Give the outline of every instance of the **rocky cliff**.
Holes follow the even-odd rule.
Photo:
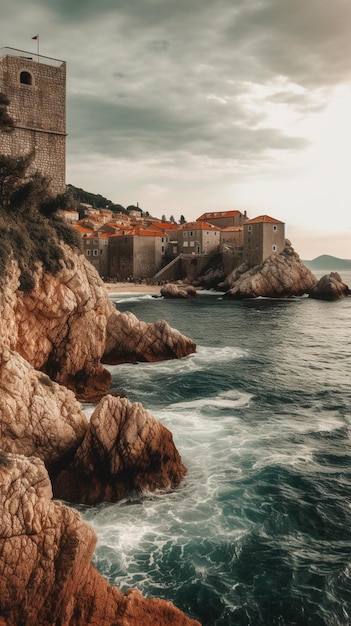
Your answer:
[[[33,274],[35,286],[29,292],[18,290],[20,271],[15,261],[11,262],[0,303],[0,329],[3,343],[18,353],[36,369],[45,372],[53,380],[73,390],[79,399],[95,401],[108,392],[111,382],[110,375],[102,364],[103,360],[111,364],[129,361],[153,361],[172,358],[181,358],[195,351],[195,344],[163,321],[152,324],[141,322],[130,313],[119,313],[111,302],[100,278],[95,269],[84,257],[62,243],[65,254],[60,272],[55,275],[46,272],[41,264]]]
[[[115,309],[96,271],[79,253],[60,241],[63,252],[58,272],[50,272],[38,261],[30,270],[30,288],[23,289],[23,269],[12,255],[8,256],[6,270],[1,277],[0,306],[0,585],[0,625],[90,625],[198,625],[169,603],[158,600],[145,600],[135,589],[124,595],[101,578],[90,563],[96,540],[94,533],[72,509],[52,500],[52,495],[78,502],[115,501],[134,490],[172,489],[178,485],[186,471],[169,431],[160,424],[138,403],[131,404],[127,399],[108,395],[111,379],[102,362],[147,361],[182,357],[195,351],[195,344],[163,321],[149,325]],[[101,400],[89,424],[82,410],[80,400],[96,401]]]
[[[200,626],[198,622],[187,617],[169,602],[156,599],[145,599],[136,589],[123,594],[115,587],[111,587],[98,573],[90,563],[96,543],[96,537],[92,528],[84,523],[77,512],[52,498],[51,484],[43,463],[36,457],[27,457],[1,453],[0,458],[0,625],[5,626],[51,626],[56,623],[65,626],[174,626]]]
[[[251,268],[244,263],[231,273],[218,287],[226,292],[224,297],[237,299],[263,297],[280,298],[299,296],[310,292],[317,281],[316,277],[312,273],[302,262],[297,254],[292,247],[290,242],[286,239],[286,245],[283,251],[279,254],[272,254],[262,265]]]

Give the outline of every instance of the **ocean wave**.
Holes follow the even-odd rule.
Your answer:
[[[123,304],[139,302],[145,300],[151,300],[155,298],[152,295],[148,294],[141,294],[133,293],[133,295],[130,295],[129,293],[125,293],[121,292],[123,293],[118,293],[118,297],[117,295],[111,295],[110,298],[114,304]]]
[[[191,410],[196,409],[201,411],[202,409],[211,410],[221,408],[229,409],[236,408],[241,408],[249,405],[252,395],[248,393],[242,393],[235,390],[228,390],[230,391],[225,391],[213,396],[202,397],[197,399],[186,401],[177,402],[169,405],[167,409],[172,410],[186,409]]]

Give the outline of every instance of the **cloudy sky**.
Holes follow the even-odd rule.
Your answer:
[[[30,38],[39,32],[41,54],[67,60],[67,182],[125,205],[136,204],[153,215],[179,218],[181,214],[189,221],[206,211],[246,210],[250,218],[266,213],[285,222],[287,235],[302,258],[309,259],[324,253],[351,259],[351,121],[351,0],[13,0],[1,8],[0,45],[36,52],[36,42]]]

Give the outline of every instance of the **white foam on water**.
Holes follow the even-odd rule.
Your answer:
[[[206,346],[199,345],[197,348],[197,352],[194,356],[199,363],[204,363],[208,366],[211,362],[215,363],[219,362],[224,363],[241,358],[247,355],[247,351],[238,347],[228,346],[216,347],[218,346]]]
[[[179,411],[179,409],[186,409],[191,410],[196,409],[201,410],[205,409],[210,410],[221,408],[231,409],[234,408],[242,408],[249,405],[252,395],[247,393],[242,393],[235,390],[228,390],[230,391],[221,392],[215,396],[209,397],[203,397],[195,400],[173,403],[168,406],[168,410],[174,410]]]
[[[125,304],[131,302],[139,302],[145,300],[150,300],[154,299],[156,300],[159,298],[155,298],[151,295],[142,293],[139,294],[136,292],[131,295],[126,292],[124,293],[122,292],[117,294],[111,294],[110,299],[116,304]]]

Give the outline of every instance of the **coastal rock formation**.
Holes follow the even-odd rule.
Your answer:
[[[144,598],[137,590],[131,590],[124,594],[104,580],[90,563],[96,543],[96,537],[92,528],[83,522],[78,512],[52,499],[51,485],[43,464],[39,459],[0,453],[0,499],[2,506],[0,520],[0,624],[15,626],[22,624],[29,626],[51,626],[56,623],[65,626],[146,626],[200,626],[198,622],[187,617],[169,602],[156,599],[151,600]]]
[[[44,462],[49,472],[53,472],[57,465],[62,465],[66,457],[75,452],[82,441],[88,427],[88,423],[82,411],[80,404],[70,390],[52,381],[46,374],[37,371],[22,357],[17,353],[3,348],[0,360],[0,418],[1,450],[29,456],[36,455]]]
[[[108,395],[103,398],[94,412],[84,439],[73,460],[56,478],[53,483],[55,497],[78,503],[94,504],[103,501],[117,501],[131,493],[145,490],[154,491],[158,489],[172,489],[179,485],[186,472],[169,430],[155,419],[140,403],[131,403],[127,398],[115,397]]]
[[[328,301],[333,301],[341,299],[347,296],[351,295],[351,292],[348,286],[343,282],[339,273],[335,272],[331,272],[330,274],[324,276],[314,285],[309,294],[311,298]]]
[[[286,245],[282,253],[271,255],[262,265],[250,268],[245,263],[241,265],[228,276],[225,281],[217,286],[226,292],[224,298],[238,299],[262,297],[281,298],[299,296],[310,292],[317,281],[316,277],[312,273],[301,261],[299,256],[294,250],[288,240],[286,240]]]
[[[191,285],[179,285],[172,283],[168,283],[162,287],[160,291],[161,295],[165,298],[182,298],[184,299],[197,297],[197,293],[195,287]]]
[[[147,323],[140,321],[130,312],[122,313],[115,311],[110,316],[107,323],[107,332],[105,353],[102,358],[103,363],[114,364],[129,362],[154,362],[169,359],[181,358],[196,352],[196,344],[175,329],[171,328],[167,322],[163,320],[153,323]]]
[[[132,404],[128,399],[107,395],[100,402],[88,423],[80,404],[70,390],[50,380],[47,375],[35,370],[17,353],[3,351],[0,366],[0,427],[2,451],[29,456],[35,455],[44,462],[52,480],[55,497],[78,503],[96,503],[104,501],[117,501],[135,491],[154,491],[158,489],[172,489],[179,485],[186,472],[170,432],[161,424],[139,403]]]
[[[101,363],[106,351],[112,363],[130,360],[157,360],[181,357],[195,351],[195,344],[163,321],[149,325],[128,314],[121,314],[114,307],[96,270],[81,254],[62,243],[65,252],[58,270],[49,273],[39,260],[23,274],[27,261],[23,259],[21,268],[10,253],[0,275],[0,508],[0,624],[15,625],[110,626],[169,625],[194,626],[198,623],[187,618],[171,604],[160,600],[146,600],[134,589],[124,595],[104,581],[90,564],[96,541],[93,530],[85,525],[74,510],[52,501],[52,485],[68,487],[63,478],[69,476],[76,489],[77,501],[114,500],[135,490],[169,489],[178,485],[186,470],[173,443],[171,433],[138,406],[108,395],[99,407],[90,426],[77,399],[97,401],[110,390],[111,376]],[[80,473],[69,473],[73,467]]]
[[[181,358],[195,351],[196,345],[162,320],[153,324],[142,323],[133,315],[118,312],[110,300],[104,285],[96,270],[83,256],[62,243],[65,253],[65,260],[59,273],[54,276],[39,267],[34,274],[35,288],[29,291],[19,291],[19,269],[14,260],[7,274],[0,300],[0,328],[2,344],[17,352],[36,369],[45,372],[51,379],[72,390],[80,400],[97,401],[109,391],[111,380],[110,374],[102,365],[103,355],[105,363],[120,363],[128,361],[154,361],[172,358]]]

